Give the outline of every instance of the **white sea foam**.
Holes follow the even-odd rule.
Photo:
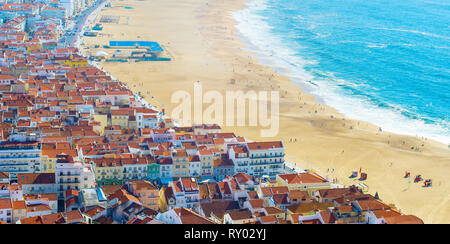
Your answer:
[[[243,41],[248,44],[249,50],[253,51],[262,63],[272,66],[277,71],[292,78],[293,82],[301,87],[306,91],[316,96],[318,102],[322,102],[331,106],[341,113],[351,118],[370,122],[377,125],[381,126],[383,130],[407,135],[427,137],[447,144],[450,143],[450,123],[447,121],[441,121],[434,124],[425,123],[425,119],[411,119],[401,114],[406,110],[398,105],[389,105],[383,108],[369,101],[366,97],[360,96],[347,96],[340,86],[344,85],[351,87],[364,86],[367,84],[361,83],[357,84],[340,79],[334,78],[333,74],[327,72],[323,72],[319,75],[313,75],[315,74],[304,69],[306,65],[315,63],[315,61],[303,59],[296,54],[295,49],[279,37],[272,34],[271,31],[272,27],[267,24],[265,17],[256,13],[267,8],[267,0],[252,0],[247,3],[247,7],[233,13],[233,17],[237,20],[237,27],[241,34]],[[383,48],[388,45],[382,44],[365,43],[374,48]],[[397,30],[404,31],[415,32],[409,30]],[[426,33],[428,36],[433,34]]]
[[[368,44],[367,47],[370,48],[385,48],[389,46],[386,44]]]
[[[401,29],[389,28],[380,27],[378,28],[372,28],[375,29],[380,30],[384,30],[400,32],[405,32],[422,35],[427,36],[429,36],[437,38],[446,39],[450,39],[450,37],[448,36],[444,36],[435,34],[422,31],[414,30],[405,29]]]
[[[424,1],[424,3],[433,5],[444,6],[450,6],[450,3],[433,2],[431,1]]]

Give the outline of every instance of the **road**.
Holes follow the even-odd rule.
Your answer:
[[[108,0],[97,0],[96,2],[76,16],[71,20],[67,22],[66,32],[65,33],[60,40],[59,43],[69,47],[74,46],[74,45],[78,39],[83,33],[83,28],[84,28],[89,17],[94,11],[104,6]]]

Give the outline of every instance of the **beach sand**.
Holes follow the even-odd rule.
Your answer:
[[[100,66],[125,83],[134,91],[141,91],[149,102],[160,108],[164,108],[170,116],[171,109],[178,104],[171,104],[171,96],[175,91],[186,90],[192,94],[194,82],[201,81],[204,90],[215,90],[224,94],[228,90],[278,90],[280,94],[280,133],[274,138],[261,138],[259,127],[224,127],[224,131],[232,131],[251,140],[283,140],[286,148],[286,160],[305,169],[311,169],[332,180],[337,179],[339,184],[345,185],[362,183],[356,180],[348,179],[352,172],[361,169],[368,174],[368,179],[364,182],[368,187],[368,192],[372,194],[378,193],[381,199],[387,203],[393,204],[404,213],[417,215],[427,223],[450,223],[449,182],[446,177],[450,175],[450,150],[447,145],[424,139],[378,131],[380,127],[361,121],[351,120],[336,112],[333,108],[316,102],[314,97],[305,93],[288,78],[278,74],[268,66],[260,65],[246,48],[234,26],[235,22],[230,13],[245,6],[245,0],[171,0],[121,1],[113,0],[111,8],[107,8],[99,14],[97,21],[103,15],[120,16],[119,23],[103,23],[102,35],[95,38],[85,37],[82,42],[90,49],[83,50],[87,55],[102,50],[111,53],[110,49],[95,49],[93,45],[107,45],[109,40],[124,40],[157,41],[167,50],[167,55],[174,59],[169,62],[110,63],[102,62]],[[433,188],[422,188],[423,183],[408,184],[408,180],[403,178],[405,171],[410,171],[412,176],[420,174],[425,178],[433,178]]]

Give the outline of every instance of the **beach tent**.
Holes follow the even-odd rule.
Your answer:
[[[367,179],[367,173],[361,173],[360,179],[358,180],[363,181]]]
[[[421,175],[417,175],[414,180],[414,184],[415,183],[422,181],[423,179]]]
[[[404,178],[409,178],[410,176],[410,172],[406,172]]]

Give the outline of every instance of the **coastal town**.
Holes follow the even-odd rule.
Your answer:
[[[0,0],[0,223],[5,224],[423,224],[422,220],[411,213],[404,213],[391,204],[383,202],[378,195],[371,195],[358,185],[342,186],[310,169],[302,169],[285,160],[285,146],[283,141],[255,141],[224,130],[218,124],[194,124],[188,127],[180,126],[160,109],[147,102],[141,94],[134,93],[124,84],[110,75],[88,57],[83,56],[76,44],[83,32],[83,23],[89,14],[101,7],[108,7],[108,0]]]

